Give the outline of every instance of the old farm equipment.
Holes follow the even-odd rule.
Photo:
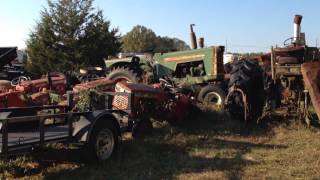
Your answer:
[[[225,107],[232,117],[242,119],[246,121],[256,119],[262,114],[265,99],[263,75],[262,70],[258,64],[258,62],[253,60],[240,60],[232,64],[232,69],[230,73],[230,77],[228,85],[229,87],[229,91],[226,99],[226,103]]]
[[[224,78],[223,58],[224,48],[223,46],[215,46],[204,48],[203,43],[203,37],[200,41],[200,47],[198,50],[195,34],[193,30],[194,25],[190,25],[191,30],[192,50],[163,53],[157,53],[153,55],[147,54],[144,56],[135,56],[123,59],[105,60],[106,66],[112,71],[106,76],[110,79],[116,80],[118,79],[133,82],[142,82],[150,84],[159,82],[159,79],[164,79],[172,84],[186,94],[190,94],[195,97],[201,102],[206,104],[224,106],[225,94],[223,82]]]
[[[192,105],[192,99],[184,95],[172,94],[171,90],[167,89],[169,85],[163,82],[152,87],[144,84],[137,84],[122,82],[116,82],[108,80],[108,82],[102,82],[99,87],[113,87],[113,92],[107,88],[103,90],[91,85],[75,86],[75,92],[67,92],[67,105],[55,105],[15,108],[4,108],[0,109],[1,121],[1,155],[7,155],[28,149],[43,145],[50,142],[63,142],[74,143],[85,146],[89,151],[92,158],[99,161],[109,159],[117,149],[118,139],[122,132],[130,131],[134,137],[139,137],[152,129],[150,118],[161,116],[167,119],[171,119],[176,121],[186,116],[190,106]],[[15,129],[10,129],[9,123],[35,122],[40,122],[38,127],[28,130],[24,129],[22,133]],[[84,91],[84,87],[89,95],[89,106],[84,110],[80,111],[76,107],[79,102],[78,96]],[[38,112],[37,115],[33,115],[21,117],[14,117],[8,118],[7,113],[14,111],[28,111],[30,110]],[[56,123],[53,121],[46,122],[53,118],[65,119]],[[53,110],[46,113],[39,114],[42,110]]]
[[[310,122],[308,111],[310,104],[309,96],[317,109],[319,106],[316,96],[318,95],[317,87],[318,89],[317,81],[319,81],[319,76],[317,76],[320,67],[318,62],[320,59],[319,49],[315,47],[310,47],[306,45],[305,38],[305,34],[301,32],[301,26],[302,16],[296,15],[294,18],[294,37],[287,39],[284,43],[285,47],[281,48],[276,47],[271,49],[272,54],[271,61],[272,78],[274,83],[273,90],[276,93],[280,93],[281,101],[274,99],[272,101],[272,106],[277,107],[283,105],[287,106],[289,112],[298,112],[305,121],[309,124]],[[310,97],[308,92],[310,92]],[[313,83],[316,83],[314,86]]]
[[[6,116],[7,112],[16,111],[39,111],[59,109],[66,109],[66,111],[62,112],[48,114],[18,117],[9,118],[1,117],[1,155],[6,156],[31,150],[36,147],[52,142],[62,142],[75,143],[87,147],[91,160],[105,160],[111,157],[116,150],[120,133],[127,130],[127,125],[115,117],[114,114],[121,113],[125,113],[130,111],[130,109],[123,110],[121,111],[112,109],[111,107],[104,110],[100,110],[84,112],[73,112],[72,109],[73,104],[72,99],[73,99],[71,92],[68,96],[69,102],[67,106],[47,106],[35,107],[13,108],[0,109],[1,115]],[[24,129],[23,131],[13,130],[7,125],[11,123],[34,122],[34,121],[39,122],[39,126],[31,129]],[[65,119],[57,124],[55,123],[48,123],[47,120],[53,118]],[[104,95],[110,97],[114,96],[113,92]],[[112,100],[112,98],[105,98],[108,100]],[[107,102],[104,104],[111,104]],[[124,95],[128,94],[120,93]]]
[[[35,111],[31,108],[29,109],[25,107],[38,106],[44,106],[49,105],[58,104],[61,100],[66,92],[66,82],[64,74],[50,74],[40,79],[21,81],[18,85],[14,86],[11,82],[11,85],[6,88],[3,88],[0,94],[0,108],[16,108],[8,113],[7,112],[6,117],[21,117],[30,115],[36,115],[38,111]],[[16,128],[22,128],[26,125],[32,125],[27,123],[22,123]],[[33,125],[38,125],[37,123],[33,123]],[[18,108],[19,106],[21,109]]]
[[[256,62],[246,60],[234,63],[229,84],[231,87],[226,103],[229,108],[230,113],[240,113],[236,115],[247,119],[250,115],[256,120],[262,113],[263,105],[265,99],[267,106],[265,109],[272,110],[285,110],[286,114],[295,114],[306,120],[309,125],[310,118],[311,101],[314,105],[315,111],[319,114],[318,88],[319,75],[319,48],[306,46],[304,33],[301,33],[301,26],[302,16],[296,15],[294,18],[294,36],[284,41],[284,47],[271,48],[271,54],[270,73],[266,67],[264,73]],[[247,84],[251,81],[251,85]]]

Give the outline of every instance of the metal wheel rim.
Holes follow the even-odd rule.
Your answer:
[[[113,151],[114,147],[114,137],[112,131],[108,129],[103,129],[98,133],[97,137],[96,146],[96,153],[99,160],[104,160],[108,159],[111,155]]]
[[[204,99],[206,103],[210,104],[221,105],[222,105],[223,101],[222,103],[222,97],[216,92],[209,92],[205,97]]]

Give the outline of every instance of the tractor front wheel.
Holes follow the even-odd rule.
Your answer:
[[[222,107],[224,106],[224,102],[226,97],[226,94],[222,88],[218,85],[208,85],[204,87],[200,90],[200,91],[198,95],[198,101],[199,101],[206,105],[213,106],[217,106]]]

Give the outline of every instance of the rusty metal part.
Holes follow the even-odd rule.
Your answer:
[[[244,107],[243,112],[244,110],[244,120],[247,121],[249,117],[249,110],[247,97],[246,95],[241,89],[234,86],[232,86],[231,89],[226,98],[226,103],[230,102],[229,101],[230,95],[236,92],[239,92],[241,94]],[[226,108],[228,105],[229,104],[226,104]]]
[[[102,78],[104,79],[99,79],[97,80],[84,83],[78,84],[73,87],[73,91],[76,93],[86,90],[97,88],[98,88],[103,91],[112,91],[110,90],[114,89],[116,82],[108,79],[106,78]]]
[[[310,98],[315,110],[318,117],[320,120],[320,63],[319,61],[317,62],[311,62],[302,64],[301,69],[305,85],[306,88],[309,92]]]
[[[295,15],[294,20],[294,33],[293,37],[294,43],[298,44],[298,45],[302,44],[300,43],[301,37],[301,26],[302,16],[300,15]]]
[[[301,24],[302,18],[304,16],[300,15],[295,15],[294,18],[294,23],[297,24]]]
[[[191,43],[192,49],[197,49],[197,45],[196,36],[193,30],[193,27],[196,25],[194,24],[190,24],[190,33]]]
[[[202,37],[200,37],[198,41],[199,41],[198,44],[199,42],[199,47],[202,48],[204,48],[204,38]]]

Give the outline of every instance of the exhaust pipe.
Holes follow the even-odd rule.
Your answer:
[[[193,26],[195,26],[195,24],[190,24],[190,33],[191,43],[192,49],[197,49],[197,45],[196,36],[193,30]]]
[[[295,15],[294,18],[294,34],[293,39],[294,43],[298,43],[300,41],[301,29],[301,25],[302,17],[304,16],[299,15]]]
[[[204,39],[205,38],[201,37],[200,36],[199,41],[198,43],[200,48],[204,48]]]

